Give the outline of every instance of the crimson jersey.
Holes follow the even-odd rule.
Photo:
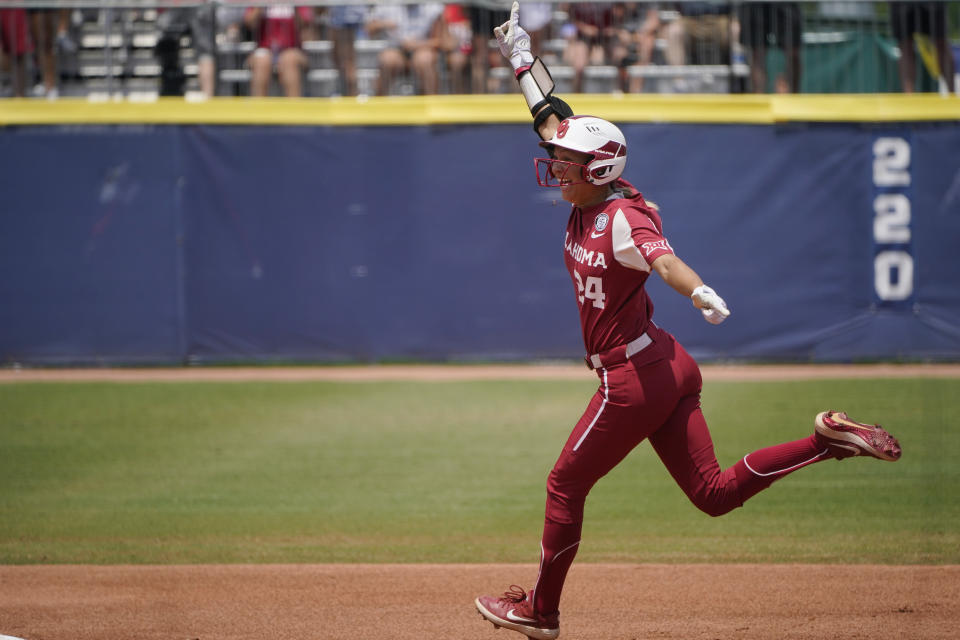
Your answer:
[[[0,48],[5,54],[19,56],[34,52],[33,43],[29,31],[29,19],[24,8],[0,9]]]
[[[280,4],[267,6],[264,11],[259,27],[257,40],[259,48],[275,51],[282,51],[289,48],[297,48],[301,47],[298,19],[304,23],[309,23],[312,19],[312,11],[310,7],[295,7],[291,5]],[[256,9],[253,6],[247,9],[248,14]]]
[[[653,305],[644,287],[655,259],[674,252],[662,232],[662,223],[658,213],[631,184],[621,179],[614,185],[618,192],[602,203],[587,208],[573,207],[567,226],[565,240],[565,263],[575,286],[585,347],[588,354],[599,353],[634,340],[646,331],[653,313]]]

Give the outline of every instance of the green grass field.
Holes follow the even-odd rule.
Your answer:
[[[413,383],[24,383],[0,385],[0,563],[470,562],[534,562],[538,558],[546,475],[597,383],[586,377],[583,382],[534,381]],[[880,421],[901,439],[905,456],[895,464],[863,459],[826,462],[798,472],[723,518],[708,518],[686,501],[646,442],[592,491],[578,561],[675,562],[960,563],[960,433],[954,420],[960,413],[960,381],[912,379],[707,384],[703,403],[722,466],[729,466],[750,450],[810,433],[813,417],[820,409],[843,409],[859,419]]]

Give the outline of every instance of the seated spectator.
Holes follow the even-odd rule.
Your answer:
[[[56,49],[59,47],[61,51],[68,53],[76,49],[76,45],[68,35],[70,10],[66,9],[35,9],[27,11],[29,17],[33,40],[37,50],[37,64],[41,77],[41,83],[36,86],[33,92],[35,96],[56,100],[59,94],[58,81],[59,78]]]
[[[567,28],[567,43],[563,58],[574,70],[572,93],[582,93],[584,69],[589,65],[614,65],[620,69],[621,89],[626,77],[626,65],[629,54],[629,41],[625,41],[625,33],[622,28],[624,17],[624,3],[572,3],[568,10],[570,22]]]
[[[379,57],[379,75],[377,85],[377,95],[387,95],[395,79],[403,74],[413,73],[417,83],[418,93],[426,95],[438,94],[439,88],[438,60],[442,44],[444,7],[442,3],[422,3],[408,5],[378,4],[370,11],[366,25],[367,33],[374,38],[381,38],[388,41],[388,47],[382,51]]]
[[[665,32],[666,44],[665,57],[667,64],[674,65],[701,64],[720,65],[730,64],[731,31],[730,6],[726,1],[678,2],[677,7],[680,17],[667,25]],[[677,78],[675,89],[679,91],[688,90],[689,86],[684,78]]]
[[[777,79],[775,90],[780,93],[799,93],[801,76],[802,15],[799,3],[787,2],[745,3],[738,6],[737,14],[740,27],[740,41],[749,52],[751,84],[753,93],[765,93],[767,85],[766,55],[768,43],[780,46],[784,52],[786,63],[785,76]]]
[[[697,64],[729,64],[730,56],[730,6],[725,0],[678,3],[677,8],[680,14],[680,18],[670,23],[666,30],[667,47],[665,55],[668,64],[674,65]]]
[[[281,88],[286,97],[302,97],[303,72],[307,65],[307,58],[301,47],[304,32],[309,32],[312,28],[313,10],[309,7],[298,7],[282,4],[274,4],[265,8],[251,7],[247,9],[244,18],[245,25],[254,36],[258,46],[247,61],[252,71],[251,86],[251,95],[257,97],[268,96],[272,73],[276,71]]]
[[[636,93],[641,92],[643,88],[643,77],[639,75],[630,78],[627,67],[649,65],[652,61],[657,38],[662,27],[657,4],[629,3],[614,3],[613,7],[611,31],[614,42],[611,48],[611,60],[618,68],[618,91]]]
[[[156,52],[161,66],[160,95],[171,96],[183,95],[186,79],[182,69],[179,52],[181,37],[189,35],[197,57],[198,81],[202,94],[206,97],[211,97],[215,94],[216,80],[214,30],[214,4],[207,4],[202,6],[190,8],[177,8],[164,10],[158,16],[157,25],[161,32],[157,43]],[[218,20],[217,27],[224,27]]]
[[[26,56],[34,50],[28,27],[28,21],[26,10],[22,8],[15,8],[11,9],[0,9],[0,47],[4,55],[5,61],[9,66],[9,73],[11,77],[13,95],[17,97],[25,97],[26,79]]]
[[[450,91],[454,94],[468,94],[468,80],[467,75],[472,43],[471,25],[463,7],[457,3],[445,4],[443,16],[443,41],[441,48],[445,55],[449,72]]]
[[[354,44],[359,30],[363,25],[366,14],[365,7],[357,5],[338,5],[329,8],[329,22],[331,38],[333,45],[333,58],[339,72],[343,96],[357,96],[356,61]]]
[[[635,43],[631,58],[627,60],[629,64],[643,66],[653,63],[653,56],[657,40],[663,30],[664,26],[660,18],[660,12],[658,4],[647,4],[642,11],[643,15],[642,20],[637,28],[633,31]],[[637,75],[630,79],[629,92],[636,93],[643,91],[644,80],[642,76]]]
[[[503,66],[506,62],[495,42],[492,29],[503,24],[509,19],[512,0],[483,0],[465,3],[465,9],[472,35],[470,45],[470,66],[471,88],[473,93],[497,92],[497,85],[490,75],[490,70],[495,67]],[[544,2],[524,2],[521,9],[523,24],[531,39],[531,51],[543,53],[543,44],[552,18],[553,4]]]
[[[914,93],[918,88],[914,39],[915,34],[928,36],[934,44],[939,75],[943,77],[950,92],[957,92],[954,60],[947,34],[946,2],[890,2],[891,28],[900,50],[898,65],[903,93]]]

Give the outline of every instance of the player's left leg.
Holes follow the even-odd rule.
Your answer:
[[[891,461],[900,458],[900,448],[895,438],[878,426],[853,421],[843,412],[825,412],[817,415],[815,431],[808,437],[763,448],[748,454],[730,468],[721,471],[715,455],[712,440],[696,396],[691,396],[682,402],[666,424],[650,437],[651,444],[677,483],[696,506],[711,516],[722,515],[739,506],[780,478],[811,464],[829,459],[865,455]]]
[[[751,497],[770,486],[774,481],[806,466],[833,457],[829,447],[814,434],[804,438],[760,449],[749,454],[728,469],[721,470],[715,454],[710,433],[696,397],[691,397],[681,403],[669,421],[650,437],[651,444],[677,483],[696,506],[710,516],[720,516],[740,506]]]

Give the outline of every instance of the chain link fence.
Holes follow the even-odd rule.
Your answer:
[[[208,96],[343,96],[504,93],[516,92],[515,82],[492,37],[492,28],[507,18],[510,2],[421,3],[303,2],[293,4],[265,1],[11,0],[0,5],[0,92],[5,96],[151,100],[161,95]],[[857,0],[822,2],[522,2],[521,23],[532,33],[534,50],[548,64],[560,93],[817,93],[956,92],[960,36],[960,2],[878,2]]]

